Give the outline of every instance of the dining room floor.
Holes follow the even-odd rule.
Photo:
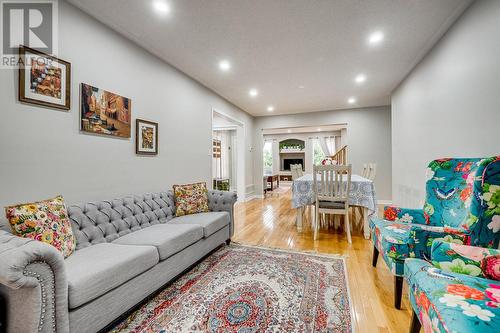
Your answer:
[[[365,240],[362,235],[362,231],[355,227],[352,233],[352,244],[348,243],[345,233],[341,230],[321,229],[317,240],[313,241],[313,232],[311,228],[311,213],[309,207],[305,213],[303,232],[298,233],[295,225],[296,211],[291,205],[291,189],[283,193],[268,194],[265,199],[256,199],[246,202],[237,204],[235,210],[235,233],[233,241],[238,243],[265,247],[332,254],[339,254],[345,256],[353,311],[355,332],[409,332],[412,309],[407,296],[407,285],[404,286],[401,311],[394,308],[393,277],[386,266],[383,260],[379,259],[377,268],[371,267],[373,245],[370,240]],[[351,216],[351,222],[358,216]],[[383,207],[379,206],[379,213]]]

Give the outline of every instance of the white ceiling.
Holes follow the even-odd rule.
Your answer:
[[[269,104],[275,106],[274,114],[295,113],[390,104],[390,93],[427,52],[473,0],[166,0],[172,9],[170,15],[162,16],[153,10],[153,0],[67,0],[70,2],[200,82],[250,114],[257,116],[271,114],[265,110]],[[385,41],[377,47],[370,47],[367,42],[368,34],[379,29],[385,33]],[[218,61],[228,59],[233,67],[227,74],[218,70]],[[367,75],[367,81],[359,87],[353,80],[359,72]],[[257,88],[260,94],[254,99],[248,95],[249,88]],[[351,96],[358,98],[356,105],[349,105],[346,100]]]

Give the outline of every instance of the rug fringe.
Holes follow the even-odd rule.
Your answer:
[[[321,257],[340,259],[346,260],[345,259],[349,258],[349,255],[343,254],[331,254],[323,253],[313,250],[293,250],[274,247],[267,247],[249,244],[246,244],[235,241],[232,241],[230,246],[234,244],[235,245],[246,247],[261,249],[266,250],[272,250],[281,252],[301,254],[308,254],[315,255]]]

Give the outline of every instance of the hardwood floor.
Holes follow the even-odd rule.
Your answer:
[[[404,288],[401,310],[395,310],[394,305],[393,290],[394,278],[380,256],[377,268],[372,268],[372,244],[370,240],[365,240],[360,230],[355,228],[352,232],[352,244],[348,244],[344,231],[324,230],[320,231],[318,240],[314,242],[311,227],[310,209],[306,210],[303,233],[298,233],[295,226],[296,210],[291,208],[291,190],[285,193],[269,195],[266,199],[257,199],[244,203],[237,203],[235,211],[235,234],[233,241],[244,244],[302,251],[312,251],[320,253],[339,254],[346,256],[347,272],[353,309],[355,332],[408,332],[410,324],[412,310],[408,300],[406,284]]]

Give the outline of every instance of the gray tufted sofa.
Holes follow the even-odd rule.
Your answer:
[[[179,217],[175,217],[175,206],[172,192],[156,193],[72,206],[67,208],[77,242],[76,251],[66,259],[53,247],[44,243],[12,236],[4,221],[0,231],[0,295],[5,299],[7,310],[7,332],[97,332],[174,278],[223,243],[229,241],[233,234],[233,208],[237,195],[229,192],[209,191],[209,204],[210,212]]]

